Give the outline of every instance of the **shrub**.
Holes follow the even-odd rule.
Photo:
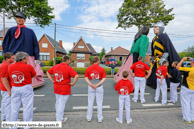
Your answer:
[[[119,61],[117,62],[119,67],[120,66],[122,65],[122,61]]]
[[[3,61],[3,56],[0,56],[0,63],[4,62]]]
[[[44,73],[45,73],[52,67],[41,67]]]
[[[85,72],[87,68],[80,68],[74,67],[73,69],[79,74],[85,74]],[[104,68],[104,69],[106,73],[106,75],[110,74],[111,72],[111,68]],[[50,67],[42,67],[43,72],[46,73],[48,69],[52,68]],[[119,69],[117,68],[115,68],[115,75],[117,73]]]
[[[53,66],[53,61],[40,61],[43,62],[45,66]]]
[[[56,64],[58,64],[62,63],[62,57],[56,57]]]
[[[79,74],[85,74],[85,72],[87,68],[72,68]]]

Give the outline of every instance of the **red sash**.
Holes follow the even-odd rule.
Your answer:
[[[17,29],[15,33],[15,39],[16,39],[20,36],[21,30],[22,27],[27,27],[25,25],[21,25],[21,26],[17,25],[18,28]]]

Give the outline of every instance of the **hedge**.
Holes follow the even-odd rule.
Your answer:
[[[3,56],[0,56],[0,62],[1,64],[3,60]]]
[[[85,72],[87,68],[78,68],[74,67],[73,69],[79,74],[85,74]],[[111,74],[111,68],[104,68],[104,69],[106,73],[107,74]],[[42,67],[43,72],[46,73],[48,69],[52,68],[50,67]],[[119,69],[117,68],[115,68],[115,73],[117,73]]]
[[[43,62],[45,66],[53,66],[53,61],[40,61]]]

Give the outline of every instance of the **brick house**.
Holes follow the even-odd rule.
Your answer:
[[[74,61],[75,67],[87,67],[89,64],[89,57],[91,56],[95,56],[99,53],[96,53],[96,52],[90,43],[86,43],[81,36],[80,39],[76,42],[78,43],[73,43],[73,48],[69,51],[71,54],[71,61]]]
[[[1,30],[0,33],[0,56],[4,55],[3,54],[3,51],[2,44],[4,36],[3,34],[3,30]],[[5,28],[5,33],[6,33],[9,28]]]
[[[130,51],[126,49],[119,46],[120,47],[118,47],[114,49],[112,48],[114,47],[111,47],[111,51],[105,54],[105,59],[108,58],[113,58],[117,60],[115,61],[119,61],[124,62],[129,54],[130,52]]]
[[[44,33],[42,37],[41,37],[39,41],[40,55],[39,59],[42,61],[44,61],[53,60],[54,56],[54,45],[55,47],[56,53],[56,57],[62,57],[63,55],[67,55],[67,53],[63,47],[62,44],[62,40],[59,40],[59,42],[56,41],[56,43],[54,39],[49,36],[45,34]]]

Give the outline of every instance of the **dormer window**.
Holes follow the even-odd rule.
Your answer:
[[[84,46],[83,45],[79,45],[78,48],[84,48]]]

